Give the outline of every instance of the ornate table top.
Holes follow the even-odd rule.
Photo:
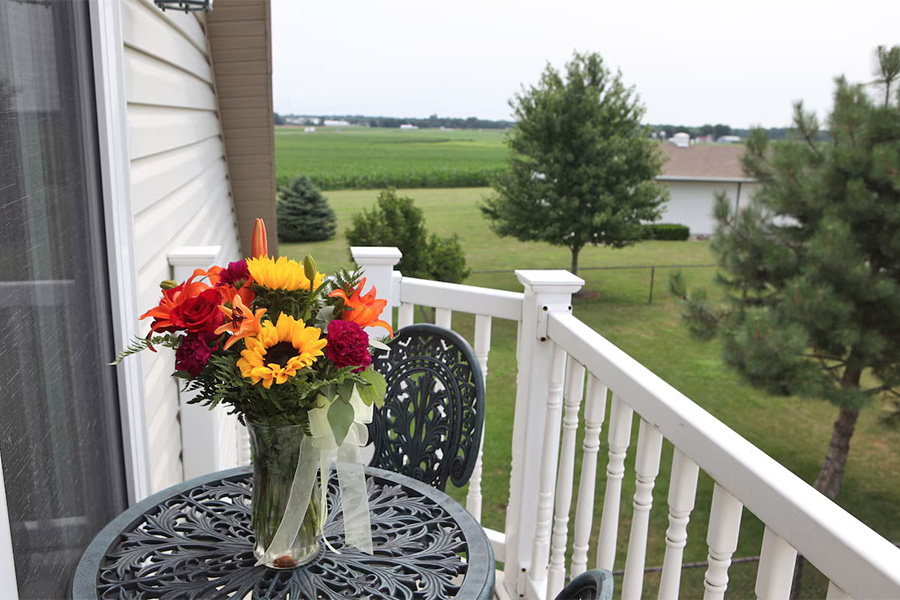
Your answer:
[[[371,598],[391,600],[453,598],[465,600],[489,598],[494,584],[494,558],[489,542],[477,521],[450,497],[436,489],[402,475],[366,467],[374,550],[370,556],[344,544],[339,488],[333,475],[328,489],[328,515],[323,534],[339,554],[322,544],[316,560],[294,570],[277,570],[254,566],[253,535],[250,527],[251,469],[241,468],[212,474],[163,490],[128,509],[107,526],[88,547],[76,571],[73,586],[73,599],[176,598],[332,599]]]

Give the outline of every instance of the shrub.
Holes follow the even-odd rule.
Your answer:
[[[690,231],[687,226],[676,224],[644,224],[644,239],[684,241],[689,239]]]
[[[408,276],[458,283],[464,280],[469,274],[465,256],[457,236],[441,237],[427,232],[422,210],[414,205],[412,198],[398,196],[395,189],[381,191],[372,210],[366,210],[352,217],[352,225],[344,232],[350,246],[395,246],[404,254],[397,267],[399,271]]]
[[[307,175],[301,175],[286,186],[280,187],[277,207],[278,241],[288,243],[330,240],[336,233],[336,216],[325,197]]]

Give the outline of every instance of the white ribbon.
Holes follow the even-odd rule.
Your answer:
[[[308,508],[317,473],[320,474],[320,528],[324,526],[327,488],[332,464],[337,463],[337,471],[342,500],[345,542],[368,554],[373,554],[373,548],[364,468],[361,462],[360,447],[366,444],[368,437],[367,423],[372,421],[373,408],[364,404],[355,386],[349,403],[354,410],[354,419],[342,444],[338,445],[327,418],[328,406],[308,410],[311,436],[305,436],[301,444],[300,454],[289,497],[282,520],[269,546],[255,566],[262,565],[288,553],[295,541]],[[325,541],[334,551],[339,552]]]

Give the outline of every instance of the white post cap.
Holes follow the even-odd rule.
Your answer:
[[[402,257],[402,253],[397,247],[351,247],[351,253],[355,262],[359,265],[387,265],[392,266],[397,264]]]

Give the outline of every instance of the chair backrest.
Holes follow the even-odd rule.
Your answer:
[[[481,368],[470,345],[454,331],[427,324],[417,324],[400,329],[389,345],[392,351],[376,351],[373,363],[375,369],[386,377],[387,387],[385,402],[381,409],[376,409],[370,429],[370,438],[374,443],[374,455],[369,465],[407,475],[444,491],[448,479],[456,486],[463,486],[472,474],[480,447],[484,418],[484,381]]]
[[[586,571],[575,578],[556,596],[555,600],[612,600],[613,594],[613,577],[611,572],[603,569],[594,569]]]

